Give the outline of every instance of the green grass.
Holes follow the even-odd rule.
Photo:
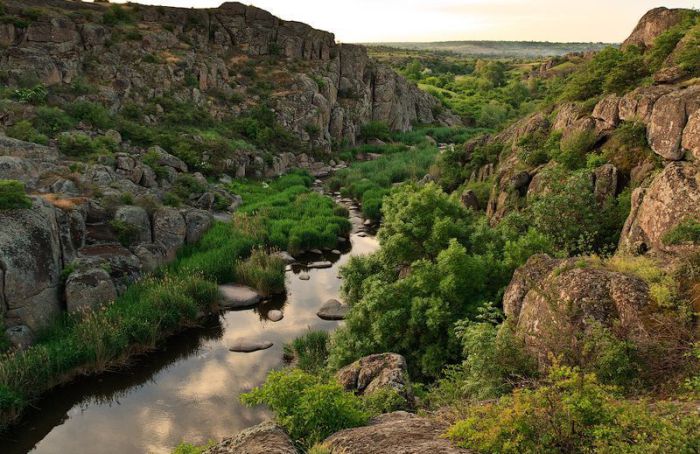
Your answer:
[[[313,373],[317,373],[321,371],[325,368],[328,355],[328,349],[329,333],[322,331],[309,331],[308,333],[295,339],[291,343],[284,345],[284,356],[288,361],[293,362],[296,367],[306,372]]]
[[[260,249],[255,249],[247,259],[237,264],[235,272],[238,281],[258,290],[259,293],[265,296],[284,293],[285,287],[285,263],[283,259]]]
[[[371,219],[380,219],[382,200],[394,184],[419,179],[427,174],[437,155],[437,151],[434,146],[424,145],[419,148],[403,152],[384,155],[372,161],[354,163],[349,168],[338,171],[327,183],[328,187],[334,191],[340,190],[342,195],[352,197],[361,202],[364,216]]]
[[[218,299],[217,283],[233,282],[236,278],[236,262],[249,256],[255,247],[268,247],[273,243],[298,244],[297,235],[308,235],[306,247],[334,246],[338,235],[346,233],[350,228],[348,220],[333,214],[335,204],[329,199],[309,190],[311,178],[305,174],[298,173],[282,177],[268,185],[261,183],[246,183],[233,185],[247,202],[242,206],[239,221],[231,224],[216,223],[198,244],[183,247],[174,262],[128,288],[117,300],[98,311],[62,316],[39,334],[35,345],[23,352],[13,352],[0,356],[0,425],[11,421],[40,394],[75,375],[102,371],[130,355],[151,349],[170,334],[194,324],[201,313],[211,311]],[[274,264],[271,278],[266,274],[261,282],[273,289],[279,282],[279,264]],[[9,187],[19,187],[15,181]],[[254,257],[250,263],[257,263]]]
[[[663,238],[664,243],[670,245],[675,245],[687,243],[697,244],[700,243],[700,220],[688,218],[682,221],[666,234]]]

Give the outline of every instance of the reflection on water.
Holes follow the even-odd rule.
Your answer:
[[[338,322],[320,320],[315,313],[328,298],[338,298],[340,282],[337,276],[339,268],[351,255],[366,254],[377,249],[378,245],[374,237],[362,237],[352,234],[352,254],[316,256],[306,256],[307,260],[329,260],[334,262],[333,267],[326,269],[308,269],[297,266],[287,274],[287,298],[266,303],[255,310],[228,312],[205,321],[201,327],[189,330],[171,339],[160,351],[147,355],[125,370],[82,379],[56,390],[40,401],[19,425],[0,439],[3,453],[24,453],[28,451],[39,453],[169,453],[181,440],[200,444],[232,435],[240,430],[260,422],[269,416],[263,408],[246,408],[237,401],[240,394],[262,383],[268,371],[283,365],[282,354],[283,345],[308,330],[332,330]],[[241,337],[251,340],[272,341],[275,345],[267,350],[248,354],[228,352],[229,344]],[[268,321],[264,316],[270,309],[281,309],[285,319],[275,323]],[[311,280],[302,281],[297,276],[302,270],[309,273]]]

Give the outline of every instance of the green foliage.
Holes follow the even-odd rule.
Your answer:
[[[319,378],[297,369],[270,372],[264,384],[241,396],[241,401],[248,405],[266,404],[274,414],[277,423],[284,427],[294,441],[307,448],[340,430],[360,426],[366,423],[369,417],[368,413],[364,410],[361,398],[343,390],[339,384],[325,382]]]
[[[32,202],[30,198],[26,196],[24,184],[22,182],[15,180],[0,179],[0,210],[15,209],[29,208],[32,206]]]
[[[372,139],[376,139],[384,141],[388,140],[390,136],[390,130],[387,124],[383,122],[377,121],[372,121],[361,126],[359,136],[363,141],[367,141]]]
[[[696,244],[700,243],[700,220],[696,219],[688,218],[683,220],[672,229],[665,234],[663,238],[664,243],[668,245],[674,245],[688,243]]]
[[[68,114],[76,120],[86,123],[96,128],[103,129],[107,129],[114,126],[114,122],[110,114],[101,104],[88,101],[75,101],[66,107]]]
[[[258,290],[259,293],[265,296],[284,293],[285,287],[285,263],[282,258],[259,249],[255,249],[247,259],[237,264],[235,268],[235,273],[240,282]]]
[[[363,394],[363,404],[366,412],[372,415],[380,415],[397,411],[405,411],[410,410],[407,400],[393,388],[381,388],[369,393]]]
[[[602,155],[605,160],[613,164],[621,171],[627,174],[631,172],[634,167],[641,164],[646,161],[655,162],[657,158],[647,143],[646,132],[646,126],[641,122],[635,121],[633,122],[624,122],[619,125],[612,134],[610,138],[602,148]]]
[[[448,432],[449,438],[463,447],[486,453],[569,453],[602,452],[654,453],[669,452],[692,452],[698,448],[700,440],[695,429],[700,420],[697,415],[686,415],[673,418],[665,416],[658,410],[652,410],[643,402],[628,402],[617,400],[612,389],[598,383],[597,378],[566,367],[554,367],[550,372],[548,384],[533,390],[518,390],[494,403],[476,404],[470,410],[467,418],[456,423]]]
[[[599,205],[596,200],[590,184],[589,171],[584,170],[569,174],[561,168],[551,168],[545,175],[545,186],[547,190],[535,196],[529,204],[527,212],[534,227],[552,240],[556,248],[565,252],[569,255],[594,252],[608,252],[614,250],[619,238],[619,233],[629,212],[631,194],[627,191],[620,194],[617,199],[612,198]]]
[[[117,219],[113,219],[110,223],[111,228],[115,232],[120,243],[125,246],[132,246],[138,237],[139,231],[139,227],[129,223],[122,220]]]
[[[97,154],[108,154],[115,150],[116,145],[111,140],[104,136],[100,136],[93,138],[81,132],[74,132],[72,133],[63,133],[58,136],[58,146],[59,150],[67,155],[77,157],[88,157]]]
[[[206,445],[201,446],[183,442],[178,445],[174,449],[171,454],[201,454],[205,452],[209,448],[215,444],[213,442]]]
[[[133,22],[133,17],[128,9],[120,5],[111,5],[105,12],[102,17],[102,22],[106,25],[114,26],[114,25],[130,23]]]
[[[75,126],[75,121],[65,112],[61,109],[54,107],[42,107],[37,108],[34,124],[40,133],[48,135],[53,135],[57,133],[71,129]]]
[[[19,88],[14,91],[13,96],[18,101],[35,105],[40,105],[45,103],[48,95],[48,91],[44,85],[36,85],[30,88]]]
[[[565,167],[570,170],[576,170],[585,167],[587,161],[586,157],[587,153],[593,149],[596,141],[595,132],[586,130],[584,131],[578,131],[571,134],[567,137],[561,140],[559,150],[553,149],[552,154],[554,159]]]
[[[31,122],[27,120],[21,120],[14,125],[8,128],[6,132],[7,136],[21,140],[40,144],[44,145],[48,145],[48,137],[45,135],[40,133],[33,127]]]
[[[207,190],[207,186],[189,174],[180,174],[176,179],[172,190],[175,195],[182,199],[187,200],[193,195],[198,195],[203,193]],[[158,158],[152,154],[148,158],[149,165],[154,166],[159,169],[159,172],[162,173],[162,168],[156,163]]]
[[[540,237],[507,227],[491,228],[486,219],[465,208],[434,185],[417,186],[408,184],[396,189],[384,200],[385,219],[378,235],[382,246],[381,252],[367,257],[352,258],[341,271],[345,299],[352,307],[345,324],[332,335],[329,364],[332,369],[342,366],[364,355],[390,351],[406,356],[413,377],[436,377],[445,365],[456,362],[461,358],[460,341],[453,330],[454,322],[474,316],[484,301],[495,300],[507,283],[514,266],[518,266],[527,252],[538,253],[548,242]],[[504,252],[509,241],[510,256],[506,259]]]
[[[689,36],[683,48],[678,53],[675,58],[676,63],[681,67],[681,69],[693,76],[697,76],[700,75],[700,25],[697,25],[687,33]]]
[[[499,326],[494,324],[502,315],[490,305],[486,305],[481,311],[478,321],[463,320],[456,324],[457,333],[462,343],[464,362],[459,366],[448,367],[445,371],[445,376],[439,380],[429,396],[430,401],[433,406],[455,405],[463,401],[488,399],[498,397],[513,390],[518,385],[537,376],[536,362],[525,351],[523,341],[514,335],[514,327],[510,321]]]
[[[291,343],[284,345],[284,356],[287,361],[292,362],[295,367],[309,373],[317,374],[325,368],[328,356],[328,350],[329,334],[324,331],[309,331],[309,332],[295,339]]]

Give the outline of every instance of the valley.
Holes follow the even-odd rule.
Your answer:
[[[4,452],[293,453],[694,452],[700,449],[700,339],[700,15],[693,9],[652,8],[619,46],[594,43],[465,42],[340,44],[333,34],[237,2],[206,9],[56,0],[0,1],[0,442]]]

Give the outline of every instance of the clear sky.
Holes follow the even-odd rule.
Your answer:
[[[305,22],[317,28],[334,32],[338,41],[349,42],[483,40],[586,41],[620,42],[630,33],[637,21],[647,10],[659,6],[694,8],[700,7],[700,0],[401,0],[253,0],[243,0],[242,3],[251,3],[284,19]],[[139,3],[172,6],[205,8],[218,6],[224,0],[134,0]]]

